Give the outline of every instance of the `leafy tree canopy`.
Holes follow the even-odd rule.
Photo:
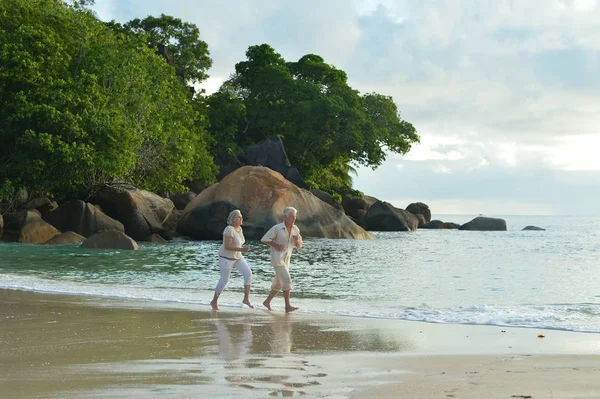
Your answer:
[[[246,53],[247,59],[235,65],[235,73],[208,101],[211,125],[210,132],[213,137],[212,150],[218,156],[238,151],[241,146],[257,143],[274,136],[281,136],[290,160],[313,186],[340,193],[349,191],[351,187],[350,164],[363,165],[375,168],[385,160],[387,151],[403,154],[410,150],[411,144],[420,141],[415,129],[409,122],[402,120],[396,105],[391,97],[375,93],[362,94],[348,86],[346,73],[324,62],[322,57],[312,54],[305,55],[296,62],[287,62],[268,44],[250,47]]]
[[[216,171],[206,147],[203,109],[180,82],[173,70],[136,36],[117,33],[95,18],[92,12],[55,0],[12,0],[0,2],[0,12],[3,22],[0,26],[0,161],[0,181],[6,191],[12,187],[25,187],[34,195],[50,195],[57,199],[85,195],[96,185],[119,181],[130,182],[151,190],[159,191],[181,189],[185,180],[198,179],[208,182],[214,181]]]
[[[178,73],[187,84],[198,84],[208,77],[207,71],[212,65],[207,43],[201,40],[199,30],[196,25],[184,22],[177,18],[163,14],[159,18],[149,16],[141,20],[135,19],[127,23],[122,27],[137,34],[145,34],[148,45],[155,49],[160,45],[164,45],[173,58],[173,63]]]

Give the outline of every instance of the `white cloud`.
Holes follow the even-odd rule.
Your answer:
[[[376,171],[360,168],[356,188],[387,198],[407,198],[395,191],[399,181],[425,201],[444,201],[446,208],[456,210],[474,197],[492,207],[504,205],[531,212],[539,208],[546,212],[569,212],[569,198],[556,185],[587,190],[586,203],[600,202],[599,192],[588,182],[589,176],[582,171],[600,170],[600,158],[593,153],[600,143],[600,36],[600,5],[598,0],[506,0],[479,2],[460,0],[433,1],[379,0],[316,0],[275,2],[270,0],[207,0],[200,2],[189,0],[96,0],[95,8],[101,18],[121,21],[166,13],[197,24],[214,60],[211,77],[203,86],[210,93],[233,72],[235,63],[244,59],[248,46],[268,42],[290,62],[308,53],[319,54],[328,62],[347,72],[351,86],[363,92],[375,92],[393,96],[403,117],[415,125],[423,141],[405,156],[390,155],[389,160]],[[502,197],[498,203],[475,189],[483,187]]]

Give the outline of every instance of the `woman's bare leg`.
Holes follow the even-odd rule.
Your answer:
[[[218,294],[215,292],[213,299],[210,304],[213,310],[219,310],[218,306],[218,302],[219,294]]]
[[[250,304],[249,297],[251,285],[245,285],[244,288],[245,292],[244,294],[244,298],[242,302],[251,308],[254,308],[254,306]]]

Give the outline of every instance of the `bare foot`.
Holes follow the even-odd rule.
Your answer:
[[[251,308],[254,308],[253,304],[252,306],[249,300],[246,299],[241,302]]]
[[[210,304],[213,310],[219,310],[219,309],[216,302],[215,301],[211,301]]]
[[[289,313],[299,309],[298,307],[290,306],[291,307],[286,307],[286,313]]]
[[[269,302],[265,301],[264,300],[263,305],[270,311],[274,310],[271,307]]]

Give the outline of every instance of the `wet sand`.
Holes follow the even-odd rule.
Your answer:
[[[435,324],[393,320],[335,317],[296,312],[291,314],[244,308],[224,308],[218,312],[211,312],[209,306],[159,303],[117,299],[35,293],[0,289],[0,397],[13,398],[234,398],[298,397],[346,398],[600,398],[600,335],[531,329]]]

